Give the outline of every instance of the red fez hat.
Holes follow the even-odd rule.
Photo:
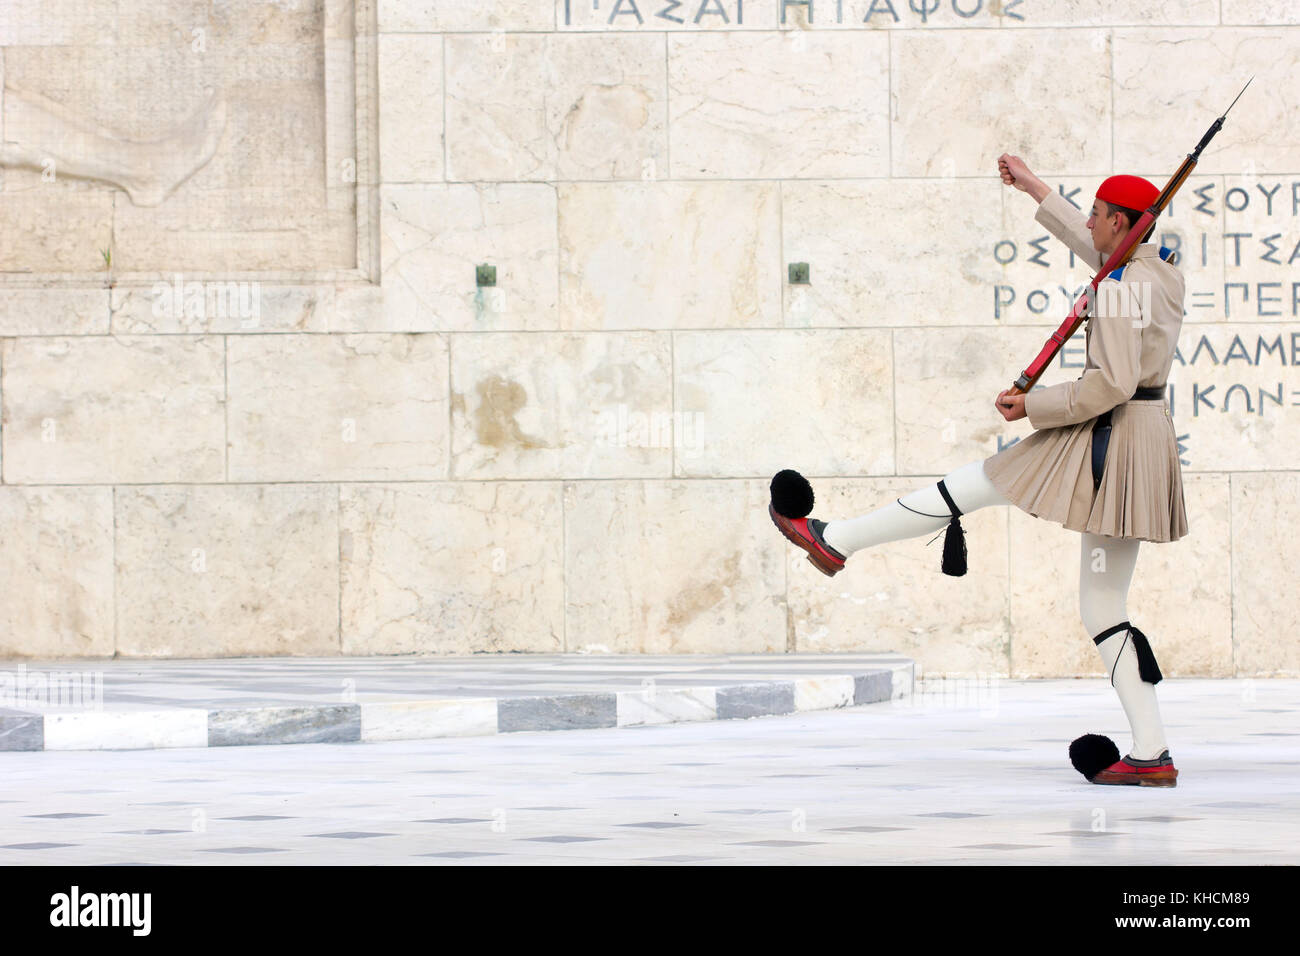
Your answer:
[[[1106,179],[1097,190],[1096,198],[1115,205],[1139,211],[1144,211],[1158,198],[1160,190],[1152,183],[1141,177],[1130,175],[1115,175]]]

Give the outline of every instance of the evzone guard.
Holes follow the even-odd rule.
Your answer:
[[[1125,265],[1103,276],[1086,329],[1086,364],[1078,380],[1021,392],[1001,391],[994,405],[1008,422],[1027,417],[1036,431],[990,457],[972,462],[874,512],[855,518],[825,521],[810,517],[814,496],[808,481],[794,471],[781,471],[772,481],[771,519],[823,574],[836,575],[855,552],[883,543],[937,532],[948,525],[942,570],[953,575],[964,574],[966,553],[959,516],[988,506],[1012,506],[1080,533],[1079,604],[1083,626],[1092,638],[1129,721],[1134,743],[1123,760],[1109,738],[1090,734],[1075,740],[1069,751],[1075,766],[1092,783],[1175,787],[1178,774],[1168,748],[1155,693],[1161,675],[1148,639],[1130,620],[1126,600],[1141,541],[1172,543],[1188,533],[1177,441],[1165,393],[1183,316],[1184,280],[1169,250],[1147,243],[1153,222]],[[1035,218],[1094,270],[1100,270],[1161,193],[1150,181],[1131,175],[1115,175],[1102,182],[1086,215],[1031,172],[1019,157],[1005,154],[997,161],[1002,182],[1032,196],[1039,204]]]

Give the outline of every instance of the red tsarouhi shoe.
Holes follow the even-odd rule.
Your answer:
[[[808,560],[820,571],[829,576],[833,576],[845,567],[846,557],[829,546],[821,536],[821,530],[826,524],[815,519],[807,518],[790,519],[778,513],[773,506],[769,504],[769,514],[773,522],[786,538],[808,553]]]
[[[1134,785],[1160,787],[1176,787],[1178,772],[1167,749],[1159,757],[1148,760],[1140,760],[1127,756],[1099,772],[1089,781],[1095,784],[1112,785]]]

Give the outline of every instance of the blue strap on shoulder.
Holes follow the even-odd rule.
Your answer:
[[[1159,256],[1161,260],[1172,264],[1177,261],[1177,255],[1176,251],[1164,246],[1160,246],[1158,252]],[[1127,263],[1109,273],[1105,278],[1121,281],[1123,273],[1127,267]]]

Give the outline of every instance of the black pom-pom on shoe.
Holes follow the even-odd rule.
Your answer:
[[[770,486],[772,506],[777,513],[791,520],[807,517],[811,512],[814,504],[813,489],[807,479],[797,472],[789,469],[778,472],[773,478]]]
[[[1087,734],[1073,741],[1069,747],[1069,755],[1072,765],[1089,781],[1100,772],[1121,759],[1116,744],[1109,738],[1103,735]]]

